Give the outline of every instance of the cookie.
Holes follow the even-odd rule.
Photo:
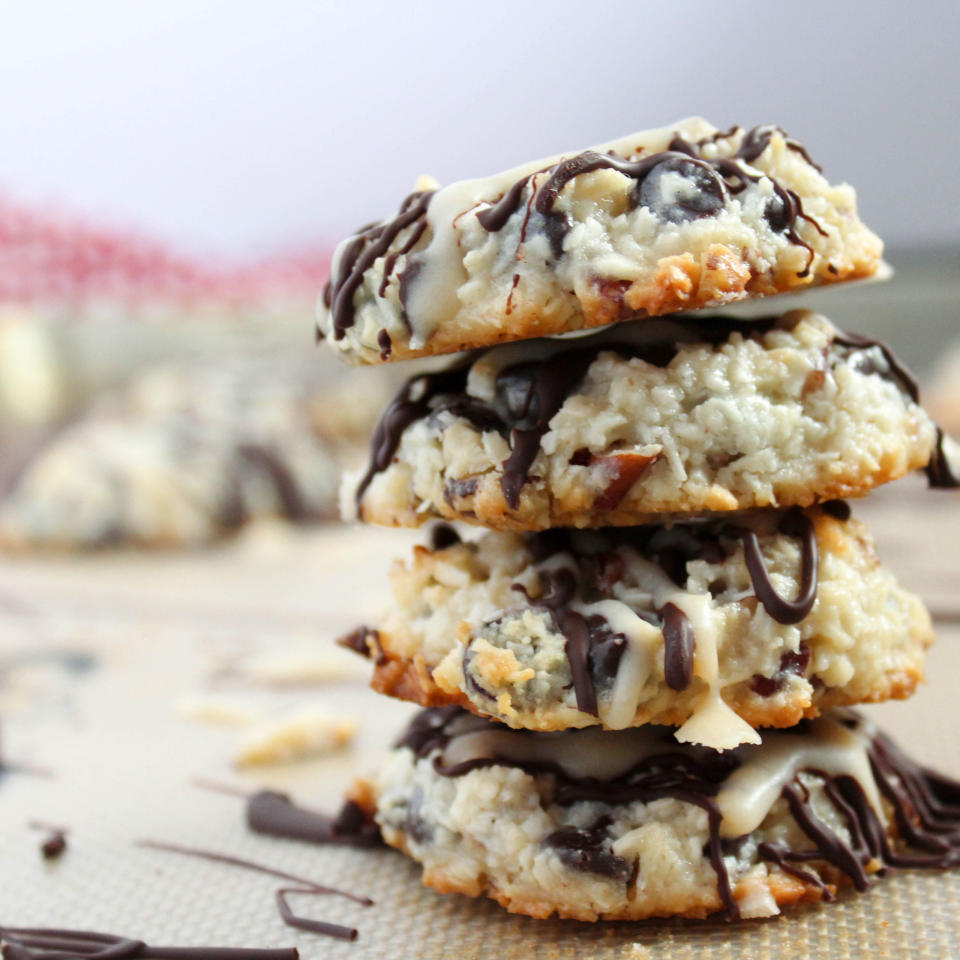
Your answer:
[[[797,505],[866,494],[874,487],[930,463],[937,446],[937,428],[919,405],[915,381],[885,345],[839,330],[824,317],[807,311],[792,311],[779,317],[744,322],[729,318],[641,321],[584,338],[536,341],[493,348],[442,372],[416,375],[399,392],[377,425],[367,470],[347,477],[342,496],[344,518],[411,527],[434,517],[514,530],[639,524],[669,515]]]
[[[423,883],[440,891],[491,897],[512,912],[543,918],[555,915],[584,921],[640,919],[653,916],[703,917],[722,910],[731,919],[766,917],[793,903],[834,899],[840,884],[866,891],[876,877],[895,867],[943,868],[960,865],[960,784],[917,766],[869,722],[848,712],[827,715],[788,731],[765,732],[763,742],[723,753],[676,744],[663,728],[610,732],[590,730],[550,734],[511,731],[453,708],[422,711],[403,734],[373,784],[362,790],[386,841],[423,865]]]
[[[643,132],[578,153],[536,161],[498,175],[411,193],[392,219],[366,227],[338,247],[319,310],[318,332],[350,361],[368,363],[434,355],[596,327],[638,317],[656,316],[874,275],[881,267],[881,241],[858,219],[853,188],[828,183],[801,144],[773,125],[722,131],[694,117],[667,128]]]
[[[237,371],[167,367],[150,372],[86,416],[56,433],[25,463],[0,504],[0,545],[13,549],[37,548],[82,549],[121,544],[148,547],[196,546],[219,538],[256,518],[281,517],[300,524],[334,516],[339,476],[338,438],[325,431],[311,409],[317,397],[301,383],[247,376]]]
[[[922,675],[924,650],[933,640],[929,617],[918,597],[902,589],[879,561],[869,534],[840,501],[807,510],[765,511],[721,521],[587,531],[556,530],[538,534],[488,533],[473,542],[454,541],[448,527],[435,548],[416,547],[411,561],[393,568],[394,605],[378,629],[359,630],[343,642],[374,658],[374,689],[425,705],[457,704],[515,727],[546,731],[600,724],[615,729],[650,723],[681,725],[677,738],[722,749],[757,740],[756,726],[787,727],[830,706],[908,697]]]

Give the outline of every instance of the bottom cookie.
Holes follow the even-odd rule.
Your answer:
[[[422,710],[403,733],[376,780],[358,790],[357,799],[373,813],[386,841],[423,865],[423,883],[440,891],[489,896],[511,911],[543,919],[552,915],[587,921],[673,916],[701,918],[722,910],[731,920],[770,916],[792,903],[833,899],[840,884],[866,891],[875,876],[897,867],[960,867],[960,784],[916,765],[869,722],[851,711],[839,710],[785,731],[764,731],[763,742],[723,753],[675,743],[670,728],[651,726],[621,731],[586,730],[546,733],[511,730],[453,707]]]

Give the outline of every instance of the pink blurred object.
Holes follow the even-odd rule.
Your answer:
[[[304,300],[316,297],[329,271],[330,249],[323,245],[281,255],[236,263],[219,263],[182,255],[163,244],[134,233],[103,227],[83,218],[28,205],[0,196],[0,304],[53,305],[81,310],[105,302],[132,307],[161,302],[176,305],[207,303],[234,306],[278,300]]]

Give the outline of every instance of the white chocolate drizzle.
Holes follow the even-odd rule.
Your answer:
[[[787,784],[801,771],[812,770],[830,777],[849,776],[856,780],[882,823],[886,819],[866,749],[874,732],[872,725],[860,719],[852,729],[830,714],[811,722],[805,732],[766,731],[758,744],[740,746],[734,754],[740,764],[721,785],[715,799],[722,815],[720,834],[729,837],[743,836],[759,827]],[[671,747],[664,739],[662,727],[643,727],[620,731],[605,731],[594,728],[545,733],[509,729],[472,716],[452,734],[439,759],[445,769],[479,760],[499,761],[508,765],[540,764],[558,770],[573,780],[613,781],[626,775],[649,757],[696,748]]]
[[[426,248],[417,255],[421,265],[417,281],[408,292],[407,305],[412,328],[411,347],[418,350],[440,325],[459,311],[458,290],[466,280],[458,238],[461,228],[457,222],[466,216],[474,216],[494,203],[518,181],[584,151],[578,150],[534,161],[488,177],[456,182],[437,191],[430,200],[426,214],[430,239]],[[657,153],[665,150],[677,133],[694,140],[713,136],[718,130],[703,118],[686,118],[667,127],[637,133],[589,148],[599,153],[611,153],[630,160],[643,153]]]

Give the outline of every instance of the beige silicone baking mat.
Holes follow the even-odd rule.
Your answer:
[[[683,958],[960,958],[960,874],[901,872],[880,881],[868,895],[846,894],[835,904],[796,910],[774,920],[744,923],[590,925],[512,917],[492,903],[435,894],[419,885],[418,870],[397,853],[322,847],[250,835],[243,822],[243,800],[191,785],[197,774],[250,788],[265,785],[287,790],[304,804],[331,809],[353,773],[371,765],[409,709],[365,690],[363,664],[329,645],[335,634],[373,616],[382,602],[386,565],[415,539],[405,532],[333,528],[294,536],[263,526],[222,550],[190,556],[108,555],[83,559],[0,559],[0,709],[3,755],[9,762],[34,765],[35,775],[11,772],[0,781],[0,925],[75,927],[129,935],[156,945],[297,947],[304,958]],[[913,481],[884,490],[856,509],[876,533],[883,555],[906,583],[923,594],[938,617],[939,642],[929,658],[929,682],[913,701],[869,709],[916,756],[960,776],[960,496],[927,492]],[[306,706],[356,716],[360,731],[355,746],[329,758],[239,774],[231,765],[246,712],[274,717]],[[307,898],[295,904],[301,914],[357,926],[360,937],[351,944],[285,928],[272,902],[276,880],[235,868],[135,847],[141,838],[201,846],[367,894],[377,902],[368,909],[333,899]],[[68,827],[68,849],[57,861],[43,862],[38,848],[45,835],[27,826],[34,819]],[[216,708],[233,726],[195,718]]]

